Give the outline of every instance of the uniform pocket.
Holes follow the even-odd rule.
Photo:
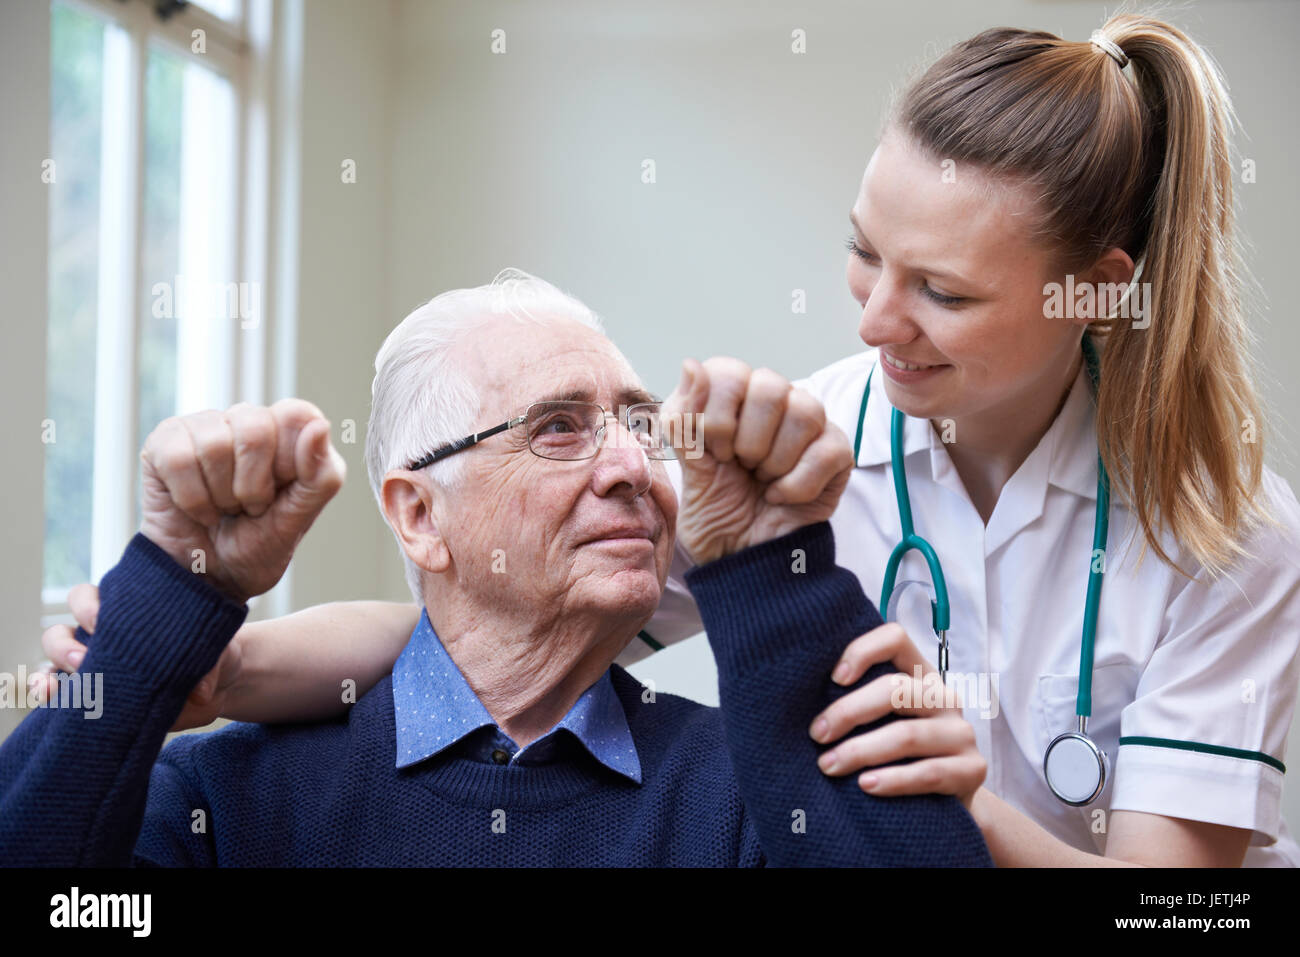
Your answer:
[[[1116,761],[1123,709],[1134,700],[1139,676],[1137,668],[1125,661],[1101,666],[1094,669],[1092,681],[1092,706],[1088,724],[1088,735],[1106,753],[1112,772]],[[1070,674],[1047,674],[1039,676],[1035,706],[1035,732],[1040,774],[1042,758],[1049,743],[1060,733],[1077,730],[1078,672]],[[1108,800],[1110,781],[1098,803]]]

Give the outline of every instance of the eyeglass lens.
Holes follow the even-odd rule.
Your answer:
[[[534,404],[528,408],[525,424],[530,449],[540,457],[564,460],[580,459],[594,456],[599,441],[609,441],[610,432],[604,431],[607,414],[601,406],[591,403],[571,401],[553,401]],[[633,439],[650,459],[673,458],[673,452],[660,428],[660,403],[643,403],[620,409]],[[622,438],[622,431],[617,431],[616,435]]]

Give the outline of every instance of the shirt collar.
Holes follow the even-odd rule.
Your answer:
[[[1065,403],[1040,443],[1049,454],[1048,483],[1094,501],[1097,489],[1097,449],[1095,419],[1095,402],[1085,364],[1081,364]],[[891,463],[892,409],[884,387],[884,373],[878,369],[878,350],[872,350],[871,358],[865,365],[858,391],[860,397],[870,375],[870,394],[856,466],[865,467]],[[937,482],[949,461],[941,438],[927,420],[906,417],[903,434],[903,458],[929,450]]]
[[[425,611],[393,668],[392,683],[395,711],[397,768],[407,767],[436,755],[482,727],[498,727],[439,640]],[[546,742],[563,730],[575,736],[596,761],[636,783],[641,783],[641,768],[626,716],[607,669],[579,698],[567,714],[548,733],[519,752],[518,758],[546,750]]]
[[[1056,486],[1090,500],[1097,499],[1098,467],[1098,446],[1096,428],[1096,403],[1085,363],[1080,368],[1065,404],[1049,431],[1053,444],[1049,481]]]

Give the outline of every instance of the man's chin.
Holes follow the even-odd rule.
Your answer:
[[[584,576],[579,586],[583,599],[582,604],[620,618],[643,616],[647,620],[654,613],[662,596],[663,586],[655,570],[634,565],[628,565],[619,568],[594,569]]]

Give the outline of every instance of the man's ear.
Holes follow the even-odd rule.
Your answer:
[[[451,557],[447,543],[440,531],[438,517],[440,513],[441,491],[417,472],[399,469],[388,472],[380,489],[384,513],[406,553],[417,566],[432,573],[443,573],[450,567]]]

